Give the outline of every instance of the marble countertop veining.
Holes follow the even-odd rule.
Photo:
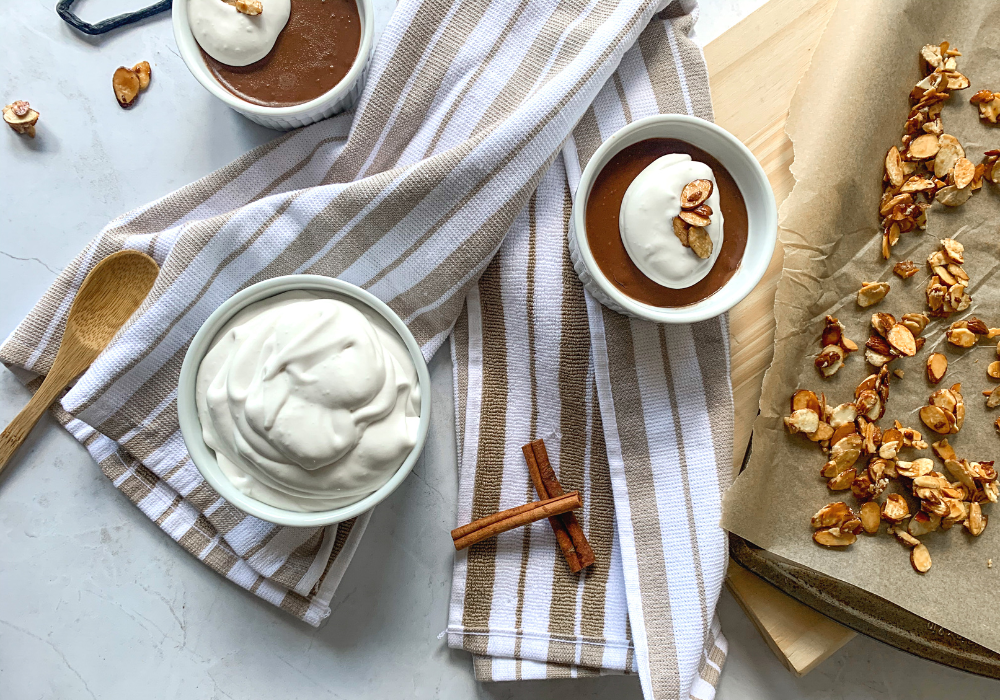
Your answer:
[[[411,477],[376,513],[334,600],[332,617],[320,630],[310,628],[225,581],[185,553],[108,483],[81,446],[45,417],[0,485],[0,692],[4,700],[232,698],[496,698],[585,700],[615,695],[623,700],[641,698],[637,679],[615,677],[570,681],[476,684],[468,654],[450,650],[438,636],[446,624],[452,557],[450,539],[457,483],[451,405],[450,359],[445,349],[430,365],[436,410],[426,452]],[[0,3],[0,99],[28,99],[43,115],[34,142],[0,128],[0,332],[7,335],[60,271],[109,219],[206,174],[278,134],[246,121],[213,99],[190,75],[175,50],[169,19],[164,14],[100,39],[87,38],[66,27],[53,12],[54,0]],[[732,599],[724,593],[719,612],[731,647],[718,694],[720,700],[795,698],[834,700],[1000,696],[1000,684],[937,666],[860,636],[802,680],[793,677],[781,666]],[[115,104],[109,84],[114,67],[149,59],[154,81],[131,112]],[[705,43],[763,3],[759,0],[703,0],[696,36]],[[8,372],[0,370],[0,423],[10,421],[29,396]],[[137,0],[80,3],[79,11],[87,20],[135,8]],[[377,20],[384,27],[394,0],[375,0]]]

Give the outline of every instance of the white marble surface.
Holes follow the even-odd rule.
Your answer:
[[[0,699],[9,700],[85,698],[116,699],[232,698],[556,698],[641,697],[635,678],[476,685],[467,654],[449,650],[437,634],[444,628],[451,577],[451,540],[456,483],[451,417],[450,360],[444,352],[431,363],[436,415],[428,448],[413,475],[377,512],[333,602],[334,612],[325,627],[315,631],[221,579],[175,545],[111,486],[81,447],[46,417],[0,484]],[[37,140],[29,141],[0,128],[0,332],[6,336],[67,262],[110,218],[205,174],[275,136],[216,103],[188,73],[177,54],[166,15],[98,40],[86,39],[63,25],[53,10],[55,0],[0,2],[0,100],[29,99],[42,115]],[[786,673],[727,594],[719,608],[731,651],[717,696],[722,700],[767,698],[878,699],[1000,696],[1000,685],[923,661],[859,637],[803,680]],[[120,111],[108,85],[114,67],[144,59],[153,63],[153,83],[132,111]],[[707,43],[763,0],[704,0],[697,36]],[[27,392],[0,369],[0,423],[6,423],[27,400]],[[90,0],[77,4],[86,19],[134,8],[141,0]],[[383,23],[394,2],[376,0]]]

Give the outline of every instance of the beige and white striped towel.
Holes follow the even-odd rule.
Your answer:
[[[566,243],[568,212],[579,171],[600,141],[629,120],[660,111],[711,116],[704,63],[687,37],[693,18],[679,3],[659,11],[656,0],[405,0],[399,4],[372,60],[368,84],[356,111],[277,139],[206,178],[113,221],[67,268],[0,349],[0,358],[26,379],[48,371],[73,293],[96,261],[122,247],[148,251],[163,267],[149,299],[63,400],[57,416],[87,448],[118,487],[182,546],[221,574],[314,625],[329,614],[329,602],[362,534],[367,517],[320,531],[276,527],[243,515],[204,484],[184,448],[176,418],[176,382],[185,349],[206,316],[233,293],[261,279],[301,272],[334,276],[358,284],[383,299],[406,321],[429,359],[455,328],[457,422],[461,459],[459,521],[531,497],[519,447],[534,436],[546,437],[562,481],[587,495],[583,521],[599,558],[596,569],[576,581],[559,566],[550,533],[539,525],[480,546],[457,559],[448,643],[474,651],[479,675],[494,679],[636,670],[648,698],[711,697],[726,647],[713,614],[725,567],[725,542],[718,526],[720,489],[727,482],[732,414],[725,319],[672,329],[630,320],[604,309],[584,294],[569,263]]]

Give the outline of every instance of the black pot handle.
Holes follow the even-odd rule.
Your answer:
[[[57,13],[63,20],[76,29],[88,35],[99,35],[120,27],[127,25],[170,9],[173,0],[162,0],[152,5],[134,12],[126,13],[92,24],[83,21],[75,14],[70,9],[75,0],[58,0],[56,7]]]

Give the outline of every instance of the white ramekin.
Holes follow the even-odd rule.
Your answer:
[[[263,281],[246,288],[226,301],[210,315],[192,340],[182,364],[177,399],[179,422],[184,441],[194,463],[204,478],[222,497],[245,513],[276,524],[297,527],[318,527],[345,521],[369,510],[389,496],[410,473],[424,446],[429,426],[431,403],[431,390],[428,369],[414,337],[399,317],[384,303],[368,292],[354,285],[337,279],[314,275],[289,275]],[[385,318],[404,342],[414,363],[421,391],[420,412],[416,444],[396,473],[379,489],[356,503],[332,510],[312,512],[297,512],[276,507],[248,497],[236,488],[220,470],[214,452],[204,442],[196,404],[196,384],[198,369],[212,342],[221,329],[235,314],[248,305],[281,293],[295,290],[312,290],[361,302]]]
[[[233,109],[255,122],[275,130],[288,130],[314,123],[350,108],[357,102],[363,89],[373,46],[374,14],[372,0],[356,0],[360,17],[362,32],[358,54],[351,68],[342,80],[333,88],[319,97],[303,104],[287,107],[269,107],[253,104],[238,97],[225,88],[217,81],[208,68],[190,28],[187,11],[187,0],[175,0],[172,6],[172,22],[175,39],[182,58],[193,75],[208,91]]]
[[[575,269],[586,288],[602,304],[620,313],[661,323],[689,324],[714,317],[729,310],[749,294],[762,278],[771,260],[776,243],[777,215],[773,193],[763,169],[747,147],[729,132],[708,121],[684,115],[667,114],[648,117],[629,124],[614,134],[598,148],[584,170],[575,196],[568,244]],[[748,217],[748,237],[746,249],[738,270],[722,288],[708,298],[687,307],[661,308],[640,302],[624,294],[607,279],[598,266],[588,243],[585,226],[587,201],[596,177],[612,157],[628,146],[649,138],[672,138],[684,141],[703,150],[721,162],[736,181],[745,201]]]

